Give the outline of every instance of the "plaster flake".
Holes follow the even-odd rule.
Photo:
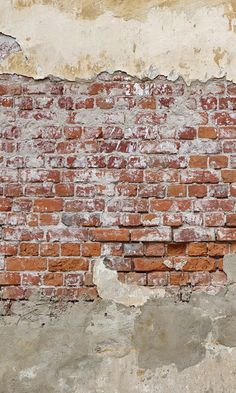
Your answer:
[[[94,283],[97,287],[98,292],[100,297],[105,300],[113,301],[116,303],[122,304],[126,306],[141,306],[146,303],[149,299],[158,298],[163,298],[165,295],[165,288],[151,288],[143,287],[132,284],[127,284],[121,283],[118,279],[116,271],[107,268],[104,264],[102,259],[98,259],[95,263],[93,274],[94,279]]]

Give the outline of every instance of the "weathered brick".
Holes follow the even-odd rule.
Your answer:
[[[109,229],[103,228],[105,229],[95,229],[90,231],[90,234],[91,240],[96,241],[110,241],[112,242],[117,241],[117,242],[124,241],[128,241],[129,239],[129,231],[126,229]]]
[[[131,241],[143,241],[148,242],[159,241],[163,242],[164,241],[170,241],[171,239],[171,229],[167,227],[162,227],[164,228],[159,227],[161,228],[153,229],[137,229],[131,230]]]
[[[166,272],[151,272],[150,274],[149,272],[147,276],[148,280],[148,285],[151,286],[167,286],[168,284],[168,273]]]
[[[186,86],[179,82],[171,82],[160,76],[153,81],[134,81],[131,77],[117,72],[112,76],[108,74],[102,79],[87,83],[43,80],[36,81],[6,74],[0,84],[0,106],[2,110],[2,126],[0,132],[0,282],[3,299],[19,300],[26,299],[38,288],[45,297],[77,301],[82,295],[93,301],[98,295],[93,280],[93,271],[97,258],[103,258],[107,269],[117,270],[120,281],[127,284],[158,286],[193,286],[195,291],[211,285],[222,286],[227,282],[223,268],[223,259],[226,254],[235,252],[236,142],[235,103],[236,89],[233,83],[212,81],[205,85],[201,84]]]
[[[57,271],[69,271],[84,270],[88,270],[89,265],[88,264],[88,260],[85,258],[73,258],[70,257],[66,258],[49,258],[48,261],[48,270],[52,272]]]
[[[41,257],[9,257],[7,258],[6,259],[6,264],[7,270],[12,271],[37,271],[46,270],[46,259]]]

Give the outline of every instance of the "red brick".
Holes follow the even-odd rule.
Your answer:
[[[188,255],[191,256],[206,256],[208,252],[207,245],[207,243],[190,243],[188,247]]]
[[[111,97],[108,97],[104,98],[97,98],[96,101],[96,106],[100,108],[101,109],[112,109],[114,106],[114,99]]]
[[[199,138],[216,139],[217,137],[217,130],[213,127],[208,127],[204,126],[206,127],[199,127],[198,132],[198,134]]]
[[[219,113],[214,113],[214,115],[213,117],[217,125],[227,126],[228,125],[236,125],[236,120],[233,113],[221,112],[217,112]]]
[[[236,232],[235,228],[218,228],[216,232],[216,236],[217,240],[222,241],[236,241]]]
[[[229,213],[226,217],[226,225],[230,227],[236,227],[236,214],[234,213],[230,214]]]
[[[43,199],[43,198],[34,201],[34,206],[33,210],[36,212],[44,213],[51,212],[55,212],[63,210],[63,200],[61,199]]]
[[[5,186],[5,190],[4,192],[5,196],[10,197],[19,197],[23,195],[23,189],[22,185],[18,184],[8,184]]]
[[[226,284],[227,282],[227,277],[225,273],[220,271],[216,271],[216,272],[211,273],[211,281],[212,285],[218,285],[222,286]]]
[[[59,244],[55,243],[43,243],[41,244],[40,245],[40,255],[45,257],[50,256],[58,256],[59,254]]]
[[[195,185],[195,184],[193,185],[189,185],[188,187],[188,191],[189,197],[203,198],[204,197],[207,195],[207,189],[206,185],[199,185],[201,184]]]
[[[216,267],[216,263],[214,258],[188,258],[186,263],[183,267],[182,270],[185,271],[214,271]]]
[[[64,282],[65,286],[70,287],[79,287],[83,285],[83,274],[79,273],[67,273],[66,275],[65,273]]]
[[[227,126],[225,127],[220,127],[219,132],[219,138],[224,139],[235,139],[236,137],[236,127],[234,126]]]
[[[8,198],[0,198],[0,211],[10,211],[12,206],[12,200]]]
[[[191,285],[196,286],[197,286],[206,285],[204,286],[210,285],[211,281],[211,274],[208,272],[194,272],[196,273],[191,273],[190,278]]]
[[[195,202],[195,205],[194,210],[197,211],[209,212],[212,211],[224,211],[222,212],[229,211],[233,211],[235,203],[233,200],[223,199],[211,199],[209,200],[199,200]]]
[[[170,285],[177,286],[184,286],[188,284],[190,282],[189,273],[185,272],[170,272]]]
[[[138,106],[142,109],[156,109],[156,98],[154,97],[145,97],[139,100],[141,101],[138,102]]]
[[[197,241],[195,242],[202,241],[211,241],[215,239],[215,237],[214,230],[211,228],[207,229],[203,227],[188,227],[190,228],[185,228],[175,229],[174,232],[174,241],[179,242],[192,242]]]
[[[64,134],[66,139],[77,139],[81,138],[82,132],[82,127],[80,126],[72,126],[68,127],[68,126],[64,128]]]
[[[39,253],[39,245],[35,243],[21,243],[20,246],[20,255],[25,256],[37,256]]]
[[[22,276],[22,285],[27,286],[37,286],[41,285],[41,275],[37,273],[24,273]]]
[[[134,270],[137,271],[142,271],[146,272],[153,271],[165,271],[169,270],[167,266],[163,263],[163,259],[161,258],[137,258],[133,259],[134,266]]]
[[[16,273],[4,272],[0,272],[0,286],[17,285],[19,285],[21,281],[20,274]]]
[[[145,247],[144,252],[146,256],[163,256],[165,252],[165,248],[164,243],[148,243],[144,245],[146,246]]]
[[[22,85],[14,82],[13,84],[8,83],[4,84],[2,83],[0,86],[0,95],[20,95],[22,91]]]
[[[40,225],[44,226],[57,225],[59,222],[59,215],[55,214],[40,214]]]
[[[32,110],[33,108],[33,99],[31,97],[23,96],[25,97],[17,98],[15,100],[15,106],[19,108],[21,110]]]
[[[28,258],[22,257],[10,257],[6,258],[6,266],[7,270],[12,271],[38,271],[45,270],[46,268],[46,260],[45,258],[37,257],[26,257]]]
[[[121,216],[121,225],[124,226],[131,227],[135,226],[139,226],[141,223],[141,215],[137,213],[126,213]]]
[[[208,246],[208,250],[209,256],[215,257],[215,256],[219,257],[220,256],[225,256],[229,251],[229,245],[227,244],[213,243],[209,243]]]
[[[167,255],[170,256],[174,256],[174,257],[178,256],[182,256],[186,255],[186,244],[182,244],[171,243],[167,245]]]
[[[217,156],[213,156],[209,157],[209,166],[212,168],[217,169],[226,168],[228,165],[228,157],[223,155],[219,155]]]
[[[236,97],[222,97],[220,98],[219,99],[219,108],[220,110],[229,109],[234,111],[235,109],[236,111]]]
[[[168,211],[184,211],[191,210],[191,200],[184,199],[182,200],[164,199],[166,200],[151,199],[150,202],[150,210],[153,211],[159,211],[163,212]]]
[[[207,168],[208,157],[206,156],[202,156],[196,155],[198,156],[190,156],[189,165],[190,168]]]
[[[231,169],[233,170],[227,169],[223,169],[221,172],[223,182],[229,183],[233,183],[236,182],[236,168],[235,170]]]
[[[147,278],[145,273],[130,272],[125,274],[125,282],[128,284],[142,285],[146,285],[147,281]]]
[[[195,128],[191,127],[185,127],[184,129],[178,132],[178,136],[180,139],[187,140],[191,140],[195,138],[196,138],[197,132]]]
[[[17,246],[18,245],[7,242],[0,242],[0,253],[1,255],[14,256],[17,254]]]
[[[182,184],[176,184],[174,185],[169,185],[167,189],[167,196],[170,197],[185,197],[186,195],[186,186]]]
[[[70,183],[66,184],[56,184],[55,187],[55,194],[58,196],[62,197],[73,196],[74,194],[74,184],[69,184]]]
[[[92,98],[84,98],[86,99],[78,100],[75,104],[75,109],[92,109],[94,106],[94,99]]]
[[[167,286],[168,284],[168,273],[166,272],[151,272],[150,274],[149,272],[147,276],[148,280],[148,285],[151,286]]]
[[[184,183],[188,184],[195,183],[218,183],[219,181],[218,173],[217,173],[213,171],[203,170],[189,170],[185,172],[182,172],[181,175],[181,182]]]
[[[48,270],[52,272],[57,271],[69,271],[84,270],[88,270],[88,260],[84,258],[73,258],[70,257],[66,258],[58,258],[48,259]]]
[[[93,256],[100,256],[101,254],[101,244],[99,243],[83,243],[82,246],[82,256],[90,257]]]
[[[163,219],[163,224],[167,226],[173,227],[177,227],[182,225],[183,221],[182,216],[182,214],[176,213],[167,213],[169,214],[164,214]]]
[[[236,141],[234,140],[230,140],[232,141],[227,141],[223,142],[223,153],[235,153],[236,151]]]
[[[150,229],[137,229],[131,230],[131,241],[149,241],[147,242],[159,241],[163,242],[164,241],[170,241],[171,239],[171,232],[170,228],[166,227],[168,228],[162,227],[164,228]]]
[[[106,257],[104,260],[104,265],[105,263],[106,267],[112,270],[127,272],[131,271],[132,269],[132,262],[131,258],[110,257]]]
[[[212,212],[210,213],[206,213],[205,216],[205,226],[210,227],[224,226],[225,221],[225,217],[224,213],[216,213]]]
[[[123,244],[121,243],[108,243],[106,244],[102,244],[102,255],[117,256],[121,256],[123,252]]]
[[[155,171],[153,170],[145,170],[145,179],[144,177],[145,182],[151,183],[168,182],[172,183],[173,182],[178,182],[178,171],[176,170],[171,170],[169,169],[168,171],[162,170]]]
[[[49,286],[62,286],[63,284],[63,274],[59,273],[46,273],[43,277],[43,279],[44,285]]]
[[[201,106],[203,110],[213,110],[217,108],[217,98],[213,96],[208,96],[206,97],[201,97],[200,102]]]
[[[103,228],[105,229],[95,229],[90,231],[91,240],[96,241],[109,241],[113,242],[128,241],[129,239],[129,230],[125,229],[107,229]]]
[[[63,243],[65,244],[61,244],[61,255],[64,256],[78,256],[80,255],[81,245],[78,243]]]
[[[29,296],[24,288],[18,287],[14,287],[15,286],[11,287],[6,287],[2,292],[2,297],[3,299],[12,300],[20,300],[28,298]]]

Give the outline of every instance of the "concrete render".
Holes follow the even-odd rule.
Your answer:
[[[236,255],[225,258],[227,262],[227,270],[231,275],[231,283],[224,288],[209,288],[204,292],[191,292],[191,288],[181,288],[178,292],[168,293],[163,297],[148,300],[141,306],[137,307],[116,303],[112,300],[99,299],[93,302],[82,301],[75,303],[51,302],[39,297],[26,302],[1,302],[0,307],[0,382],[0,393],[37,393],[41,392],[60,393],[155,393],[185,392],[198,393],[234,393],[236,389],[236,289],[234,269]]]

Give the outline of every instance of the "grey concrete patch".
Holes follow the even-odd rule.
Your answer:
[[[211,322],[209,317],[201,315],[200,311],[188,305],[173,305],[156,307],[155,303],[152,303],[143,308],[141,315],[137,319],[135,325],[135,346],[138,352],[138,363],[141,368],[154,370],[158,367],[166,365],[175,364],[178,370],[182,370],[198,363],[202,360],[205,355],[205,348],[204,344],[211,327]]]
[[[232,284],[228,289],[213,296],[205,293],[192,294],[189,302],[179,302],[176,297],[162,298],[149,301],[141,307],[129,307],[100,299],[93,302],[64,303],[47,301],[35,298],[27,302],[0,303],[0,393],[111,393],[183,393],[234,393],[236,389],[236,362],[235,333],[234,329],[236,325],[235,288]]]
[[[223,263],[223,267],[224,271],[227,275],[228,283],[235,283],[236,281],[236,254],[229,254],[224,257]]]
[[[229,347],[236,347],[236,314],[234,315],[228,315],[217,320],[216,323],[216,339],[219,344]]]

